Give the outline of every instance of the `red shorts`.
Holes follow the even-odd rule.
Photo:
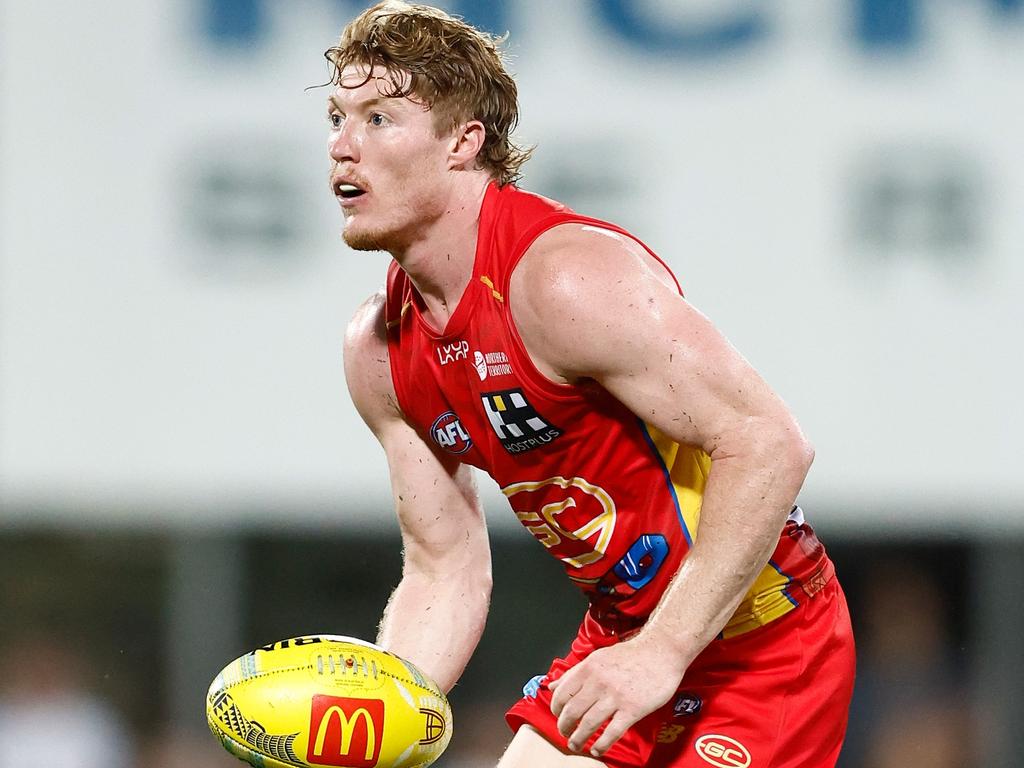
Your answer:
[[[676,697],[637,723],[600,759],[611,768],[807,768],[834,767],[843,741],[853,686],[855,661],[853,635],[845,597],[835,577],[822,590],[785,615],[763,627],[729,639],[713,641],[687,670]],[[555,659],[546,677],[508,711],[506,719],[514,731],[524,724],[532,725],[552,743],[565,750],[567,740],[557,731],[557,720],[550,711],[551,694],[544,682],[558,677],[593,650],[618,641],[587,617],[566,659]],[[596,736],[585,746],[588,751]]]

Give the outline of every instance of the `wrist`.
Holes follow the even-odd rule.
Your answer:
[[[635,635],[631,642],[648,647],[668,664],[684,669],[688,667],[693,660],[707,643],[693,633],[674,627],[668,627],[657,621],[650,621]]]

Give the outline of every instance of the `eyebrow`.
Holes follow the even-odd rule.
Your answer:
[[[376,96],[355,103],[354,107],[371,108],[389,102],[394,103],[397,99],[389,97]],[[333,104],[339,111],[345,111],[340,103],[333,94],[328,99],[329,103]]]

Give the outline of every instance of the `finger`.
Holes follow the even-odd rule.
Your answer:
[[[564,677],[559,679],[557,688],[548,687],[552,691],[551,710],[556,717],[560,716],[563,709],[574,696],[578,694],[582,686],[582,682],[577,680],[575,675],[571,678]]]
[[[591,754],[595,757],[600,757],[624,734],[626,730],[636,722],[638,718],[626,715],[619,711],[612,718],[601,735],[595,742],[591,748]]]
[[[568,739],[568,748],[574,752],[579,752],[593,735],[612,717],[615,712],[615,704],[599,700],[592,705],[581,718],[572,734]]]
[[[572,733],[582,718],[596,702],[596,698],[583,692],[571,698],[558,716],[557,727],[560,734],[567,737]]]

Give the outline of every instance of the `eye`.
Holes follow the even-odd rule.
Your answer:
[[[339,128],[343,126],[344,120],[344,116],[337,112],[332,112],[328,114],[328,120],[333,128]]]
[[[387,121],[386,117],[380,113],[373,112],[370,116],[369,121],[372,126],[379,127],[385,125]]]

